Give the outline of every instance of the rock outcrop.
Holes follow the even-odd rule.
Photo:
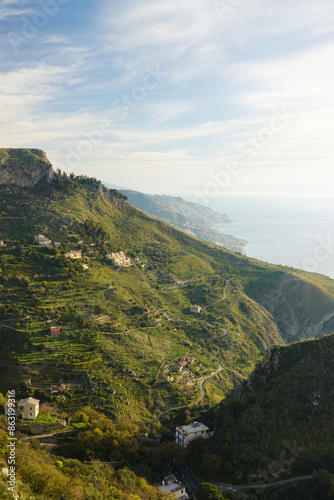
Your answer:
[[[51,163],[49,161],[44,151],[37,149],[0,149],[0,185],[12,185],[23,188],[31,188],[43,182],[51,182],[54,175]]]
[[[249,289],[249,293],[252,299],[261,304],[273,317],[277,325],[281,337],[288,343],[321,337],[333,333],[334,329],[334,297],[330,294],[326,294],[325,290],[320,287],[315,286],[311,282],[304,280],[285,272],[276,274],[276,280],[271,282],[262,279],[257,282],[252,284],[252,290]]]

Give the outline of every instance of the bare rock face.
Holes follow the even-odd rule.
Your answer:
[[[37,149],[0,149],[0,185],[12,185],[23,188],[31,188],[42,182],[51,182],[54,175],[51,163],[49,161],[44,151]]]

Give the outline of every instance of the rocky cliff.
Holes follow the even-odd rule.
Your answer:
[[[33,187],[42,182],[50,182],[54,176],[52,166],[47,157],[44,151],[36,149],[10,149],[0,149],[0,185],[14,185],[18,187],[29,188]]]
[[[249,284],[246,289],[252,299],[259,303],[272,315],[275,320],[282,338],[288,343],[314,338],[318,338],[334,332],[334,297],[332,292],[332,280],[325,278],[327,287],[327,290],[320,285],[287,272],[278,272],[270,275],[265,273],[260,279]]]

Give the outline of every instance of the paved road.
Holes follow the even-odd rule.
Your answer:
[[[206,394],[206,392],[203,386],[204,386],[204,383],[209,379],[215,376],[223,370],[224,368],[221,364],[219,361],[219,369],[209,375],[201,378],[202,379],[198,380],[198,385],[200,389],[201,393],[201,395],[195,402],[190,405],[189,406],[197,404],[201,401],[202,401]]]
[[[183,462],[176,462],[182,472],[184,480],[184,481],[194,495],[194,499],[196,500],[195,496],[201,483],[201,482]]]
[[[236,491],[251,489],[267,488],[274,486],[287,484],[302,481],[308,480],[313,476],[309,475],[300,476],[284,480],[282,480],[271,483],[256,485],[236,485],[224,483],[214,483],[223,491],[233,490]],[[201,482],[193,473],[185,463],[181,462],[176,462],[180,468],[183,474],[185,483],[187,484],[194,495],[197,493]]]
[[[272,487],[273,486],[282,485],[296,482],[301,481],[309,480],[312,476],[311,475],[308,475],[304,476],[300,476],[284,480],[278,481],[271,483],[252,485],[237,485],[222,483],[215,483],[222,491],[226,491],[230,488],[237,490],[255,489]]]

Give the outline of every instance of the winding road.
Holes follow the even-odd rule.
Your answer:
[[[203,312],[208,308],[213,306],[225,300],[226,300],[227,296],[227,290],[229,285],[229,281],[227,279],[224,289],[224,296],[220,299],[208,305],[203,308],[202,307],[202,312]]]
[[[304,475],[306,476],[302,476],[294,477],[289,479],[277,481],[272,483],[261,484],[243,485],[234,485],[222,483],[213,483],[215,484],[223,491],[231,490],[231,489],[236,491],[241,490],[253,489],[266,488],[274,486],[287,484],[311,479],[312,475]]]
[[[193,402],[182,406],[174,407],[171,408],[163,412],[156,417],[151,424],[147,433],[147,437],[149,437],[156,422],[164,415],[170,412],[196,405],[197,404],[201,402],[204,398],[206,394],[206,392],[204,388],[204,384],[206,381],[220,373],[224,368],[219,361],[218,365],[218,369],[210,374],[197,380],[197,383],[201,392],[201,395]]]

